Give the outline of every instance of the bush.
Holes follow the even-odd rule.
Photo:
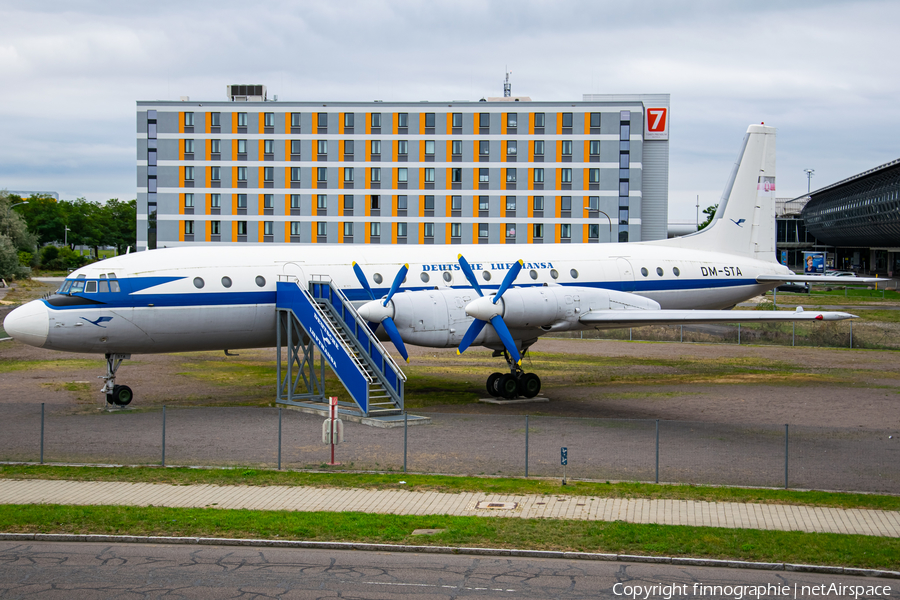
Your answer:
[[[21,264],[19,258],[18,252],[10,240],[5,235],[0,235],[0,277],[9,280],[20,278],[27,278],[30,274],[30,268]]]

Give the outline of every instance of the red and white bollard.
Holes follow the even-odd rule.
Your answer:
[[[323,425],[322,435],[323,443],[331,445],[331,461],[327,464],[330,466],[337,466],[342,463],[335,462],[335,445],[343,441],[343,425],[341,420],[337,416],[338,397],[329,397],[330,407],[330,417],[326,419]]]

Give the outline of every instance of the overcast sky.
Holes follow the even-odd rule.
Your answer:
[[[669,220],[694,220],[697,194],[702,208],[717,202],[748,124],[761,122],[778,127],[778,197],[794,197],[807,191],[806,168],[814,168],[813,190],[899,157],[895,136],[900,128],[900,82],[896,46],[900,2],[711,1],[707,2],[507,1],[327,1],[315,2],[157,1],[0,1],[0,189],[57,191],[63,199],[135,198],[135,102],[139,100],[224,100],[227,83],[262,83],[281,100],[460,100],[502,95],[504,68],[512,70],[513,93],[537,100],[581,100],[584,93],[671,93]]]

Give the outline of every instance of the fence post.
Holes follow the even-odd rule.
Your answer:
[[[44,464],[44,440],[45,408],[45,403],[41,402],[41,418],[40,441],[40,464]]]
[[[738,327],[738,345],[742,344],[741,343],[741,325],[739,322]]]
[[[525,478],[528,478],[529,474],[529,416],[525,414]]]
[[[796,322],[792,320],[792,347],[796,346],[795,345],[796,326]]]
[[[659,418],[656,421],[656,448],[655,471],[655,483],[659,484]]]
[[[164,404],[162,414],[162,449],[161,466],[165,467],[165,456],[166,434],[166,407]]]
[[[788,465],[789,435],[789,425],[785,423],[785,467],[784,474],[785,478],[784,481],[784,485],[785,489],[788,489]]]
[[[405,474],[407,471],[407,464],[408,430],[408,412],[404,411],[404,454],[403,463],[404,465],[403,470]]]
[[[680,342],[683,343],[683,325],[681,325],[680,328]]]
[[[854,348],[853,347],[853,323],[851,319],[850,321],[850,349]]]
[[[629,341],[633,341],[632,338],[632,328],[629,328]]]
[[[278,412],[279,419],[278,420],[278,464],[277,469],[281,471],[282,465],[282,409],[283,408],[279,407]]]

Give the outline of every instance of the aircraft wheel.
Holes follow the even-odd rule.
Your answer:
[[[503,374],[498,372],[494,372],[487,378],[486,387],[489,394],[493,397],[500,397],[500,392],[498,387],[498,383]]]
[[[133,399],[133,393],[130,387],[122,385],[115,385],[112,393],[113,403],[119,406],[127,406]]]
[[[540,377],[533,373],[526,373],[518,380],[518,395],[528,398],[533,398],[540,392],[541,386]]]
[[[498,384],[498,388],[501,396],[506,399],[512,399],[516,397],[517,393],[518,381],[512,374],[505,374],[500,377]]]

